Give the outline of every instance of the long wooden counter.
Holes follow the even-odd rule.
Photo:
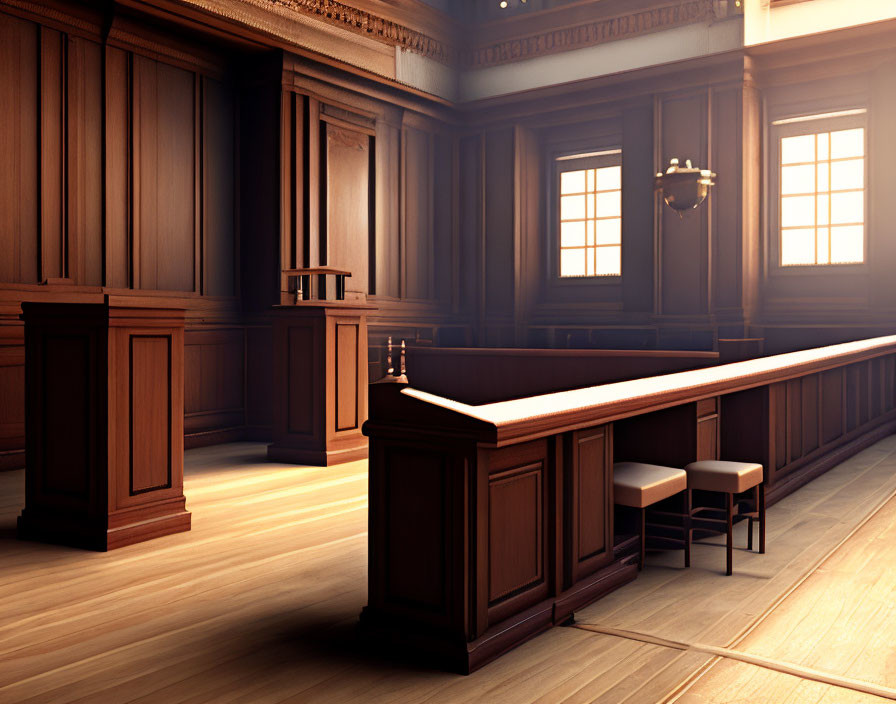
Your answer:
[[[362,615],[363,624],[380,638],[432,657],[442,666],[468,673],[539,632],[570,619],[574,611],[636,577],[635,541],[614,536],[612,476],[613,461],[649,461],[677,466],[698,459],[750,460],[763,463],[770,503],[896,428],[896,335],[636,380],[476,406],[427,393],[402,383],[379,383],[370,386],[370,418],[363,430],[370,438],[370,529],[369,604]]]

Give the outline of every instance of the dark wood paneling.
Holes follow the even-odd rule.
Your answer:
[[[0,282],[34,283],[38,280],[39,224],[39,139],[39,28],[35,24],[0,13],[0,104],[3,108],[0,112],[0,174]]]
[[[500,599],[540,581],[544,578],[543,553],[545,538],[545,529],[543,516],[544,468],[542,462],[518,467],[489,476],[489,602],[493,603]]]
[[[235,146],[234,96],[230,85],[206,77],[203,81],[203,202],[202,239],[204,251],[203,256],[203,281],[202,292],[212,296],[232,296],[236,294],[236,249]]]
[[[427,299],[433,295],[434,205],[434,138],[430,133],[405,126],[402,133],[403,145],[403,167],[402,179],[405,191],[403,203],[404,211],[403,245],[403,266],[405,286],[404,294],[406,298]]]
[[[413,605],[438,613],[446,610],[446,562],[449,522],[446,509],[448,494],[445,456],[438,453],[411,450],[403,448],[390,448],[385,452],[391,470],[384,475],[384,495],[388,497],[388,508],[383,516],[385,523],[385,543],[389,551],[384,555],[386,582],[385,599],[404,606]]]
[[[351,324],[340,324],[336,323],[336,397],[335,401],[336,431],[355,429],[359,424],[359,404],[358,371],[358,350],[359,326]]]
[[[568,574],[564,576],[567,587],[609,563],[613,556],[613,539],[611,519],[613,514],[612,467],[612,426],[602,426],[577,432],[571,434],[566,482],[568,487],[565,493],[569,505],[564,508],[568,524],[565,529],[568,535],[565,542],[569,551],[565,563]]]
[[[185,430],[187,434],[240,427],[246,424],[244,395],[245,381],[245,332],[241,329],[199,330],[188,331],[185,336]]]
[[[836,369],[821,374],[821,383],[822,439],[825,444],[832,442],[843,434],[844,418],[844,400],[843,395],[844,373],[843,369]]]
[[[645,204],[655,200],[652,178],[654,167],[654,115],[651,107],[634,108],[626,112],[622,130],[622,177],[623,181],[622,198],[622,264],[623,270],[622,285],[624,303],[626,311],[652,311],[654,306],[654,265],[655,261],[654,214]]]
[[[130,339],[130,365],[129,369],[130,387],[130,491],[131,495],[171,486],[171,425],[170,421],[172,360],[171,355],[172,340],[167,336],[132,335]]]
[[[130,138],[131,104],[128,97],[130,93],[130,59],[127,53],[119,49],[107,46],[105,50],[105,276],[104,282],[110,287],[125,288],[130,287],[132,279],[131,258],[131,241]]]
[[[371,292],[379,296],[386,296],[396,298],[400,296],[400,250],[399,199],[395,197],[400,191],[401,176],[399,163],[400,157],[400,128],[395,124],[398,118],[393,114],[394,110],[387,110],[386,115],[376,123],[375,149],[375,240],[375,268],[374,285]]]
[[[103,122],[103,52],[99,44],[76,37],[69,37],[67,45],[67,108],[67,197],[68,271],[70,276],[80,283],[92,285],[104,284],[103,270],[104,250],[103,233]]]
[[[316,371],[312,360],[316,346],[314,323],[304,325],[293,325],[288,328],[288,339],[289,353],[286,382],[289,392],[289,396],[295,402],[289,403],[287,429],[289,433],[311,435],[315,433],[314,378]]]
[[[350,271],[353,275],[346,282],[346,290],[366,294],[368,290],[369,238],[371,230],[369,186],[372,175],[370,171],[370,138],[367,134],[324,122],[325,164],[325,202],[322,207],[325,213],[327,250],[325,263],[329,266]]]
[[[0,397],[3,401],[0,405],[0,470],[24,466],[25,426],[24,410],[25,406],[25,369],[24,348],[21,344],[15,345],[0,344]]]
[[[659,201],[661,224],[661,264],[662,310],[664,314],[690,314],[707,312],[707,224],[708,220],[706,207],[680,215]],[[683,165],[687,158],[702,169],[707,162],[707,118],[708,102],[706,93],[699,93],[668,98],[662,101],[662,161],[661,168],[665,169],[671,158],[679,158]]]
[[[514,309],[514,264],[515,260],[514,223],[514,181],[512,177],[514,166],[514,133],[510,129],[487,133],[485,144],[485,179],[483,196],[485,216],[483,285],[485,296],[485,312],[489,315],[511,315]]]
[[[140,56],[133,56],[134,103],[133,107],[135,164],[134,189],[135,218],[140,227],[136,235],[139,259],[134,264],[139,273],[139,288],[190,291],[195,290],[196,198],[195,186],[196,142],[195,75],[185,70]]]

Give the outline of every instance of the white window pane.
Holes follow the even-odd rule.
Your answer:
[[[586,266],[586,276],[595,276],[595,263],[594,248],[587,249],[585,254]]]
[[[583,247],[582,249],[561,250],[561,256],[560,263],[561,267],[560,276],[584,276],[586,271],[586,266],[585,261],[586,251]]]
[[[581,196],[565,196],[561,197],[561,220],[585,219],[585,195]]]
[[[864,156],[864,128],[857,128],[856,129],[837,131],[831,133],[831,158],[834,159]]]
[[[596,211],[597,217],[613,217],[621,215],[621,192],[616,191],[608,193],[598,193],[596,196]]]
[[[595,233],[595,221],[591,220],[586,222],[587,230],[587,234],[586,245],[590,247],[594,245]]]
[[[596,170],[597,181],[596,182],[597,186],[596,190],[612,190],[621,188],[621,166],[614,166],[610,167],[600,168]]]
[[[818,164],[817,169],[817,174],[818,192],[829,191],[829,166],[826,162],[822,164]]]
[[[817,147],[817,160],[827,160],[829,157],[829,133],[818,134]]]
[[[596,243],[600,245],[617,244],[621,244],[621,219],[616,218],[608,220],[600,220],[596,221]]]
[[[802,194],[815,192],[815,168],[811,165],[800,165],[796,166],[787,166],[782,169],[782,194]]]
[[[791,227],[812,226],[815,222],[815,196],[792,196],[781,198],[781,222],[783,227]]]
[[[795,230],[781,230],[781,266],[815,264],[815,252],[816,246],[814,229],[799,229]]]
[[[864,187],[864,159],[855,159],[850,161],[834,162],[831,165],[831,190],[860,189]]]
[[[830,263],[829,248],[829,243],[830,229],[826,227],[817,229],[816,242],[816,263],[821,264],[826,264]]]
[[[828,225],[830,213],[829,209],[830,205],[830,197],[827,195],[820,195],[817,199],[817,225]]]
[[[781,139],[781,164],[790,164],[802,162],[811,162],[815,161],[815,135],[804,135],[793,137],[786,137]]]
[[[585,222],[580,221],[578,222],[569,222],[561,223],[561,247],[568,247],[585,246]]]
[[[592,193],[595,189],[595,169],[587,169],[587,191]]]
[[[614,246],[610,247],[599,247],[597,250],[597,267],[596,271],[597,275],[621,275],[621,246]]]
[[[831,224],[845,224],[862,223],[864,220],[864,192],[860,191],[858,192],[836,193],[831,194]]]
[[[860,226],[851,226],[849,227],[837,227],[831,228],[831,263],[859,263],[863,261],[864,228]]]
[[[595,216],[595,205],[594,194],[589,193],[585,196],[586,200],[586,217],[592,220]]]
[[[560,190],[561,194],[580,193],[585,192],[585,170],[578,171],[561,172],[561,186]]]

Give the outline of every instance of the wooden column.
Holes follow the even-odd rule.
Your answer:
[[[367,415],[367,312],[374,308],[363,303],[336,301],[315,301],[307,304],[275,306],[274,329],[274,442],[268,448],[268,457],[272,460],[323,466],[367,458],[368,444],[360,429]]]
[[[125,299],[106,298],[103,304],[22,303],[26,343],[26,505],[18,521],[18,537],[100,550],[106,550],[189,529],[192,516],[186,511],[183,490],[183,310],[135,307]]]

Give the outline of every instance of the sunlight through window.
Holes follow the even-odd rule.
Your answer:
[[[560,172],[560,277],[621,276],[621,165]]]
[[[780,261],[782,266],[797,266],[860,263],[864,261],[865,147],[865,132],[864,127],[780,138]]]

